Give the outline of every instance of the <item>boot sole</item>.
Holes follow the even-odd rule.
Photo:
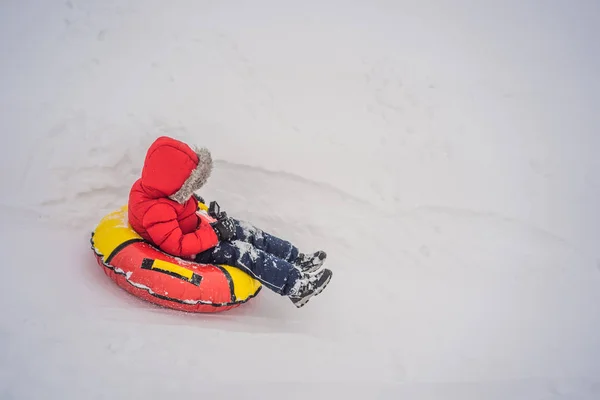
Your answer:
[[[302,302],[294,303],[295,304],[297,308],[301,308],[309,302],[311,298],[312,298],[320,294],[328,285],[331,280],[332,276],[332,273],[329,277],[321,287],[311,295],[305,298],[304,298]]]

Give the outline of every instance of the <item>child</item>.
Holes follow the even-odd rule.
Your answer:
[[[199,198],[193,194],[204,185],[212,172],[212,160],[210,152],[205,148],[193,150],[187,144],[169,137],[163,136],[156,139],[147,152],[141,176],[131,188],[128,205],[128,218],[132,228],[144,238],[166,253],[201,263],[229,264],[246,271],[274,292],[288,296],[298,309],[308,302],[311,297],[320,293],[330,281],[333,273],[327,269],[319,270],[327,256],[322,250],[311,255],[303,254],[292,244],[267,233],[251,225],[229,217],[222,211],[212,221],[197,213]]]

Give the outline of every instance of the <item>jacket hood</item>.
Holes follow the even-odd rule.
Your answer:
[[[161,136],[152,143],[147,152],[142,170],[141,183],[143,189],[152,197],[168,197],[172,200],[182,204],[189,200],[193,193],[202,187],[211,175],[213,164],[210,152],[205,148],[192,148],[183,142],[166,136]]]

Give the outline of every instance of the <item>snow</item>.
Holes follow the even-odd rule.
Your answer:
[[[8,0],[0,5],[0,131],[4,140],[0,156],[0,250],[3,255],[0,284],[0,399],[154,399],[205,396],[215,399],[241,398],[576,399],[600,399],[600,277],[599,148],[600,53],[597,42],[600,5],[593,1],[364,1],[242,2],[133,0],[126,2],[91,0]],[[216,199],[227,213],[294,242],[306,251],[325,249],[334,277],[326,290],[298,311],[290,301],[266,290],[243,307],[215,315],[188,314],[155,307],[122,291],[96,265],[88,236],[101,217],[126,203],[129,188],[138,176],[147,146],[162,133],[211,149],[216,162],[214,174],[201,195],[208,201]]]

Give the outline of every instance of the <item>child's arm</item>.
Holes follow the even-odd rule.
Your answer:
[[[211,226],[208,224],[201,223],[198,230],[184,235],[178,223],[176,211],[168,204],[160,203],[151,207],[146,213],[142,222],[145,229],[148,233],[154,243],[164,251],[175,256],[190,257],[209,249],[217,245],[219,241],[217,235]]]

